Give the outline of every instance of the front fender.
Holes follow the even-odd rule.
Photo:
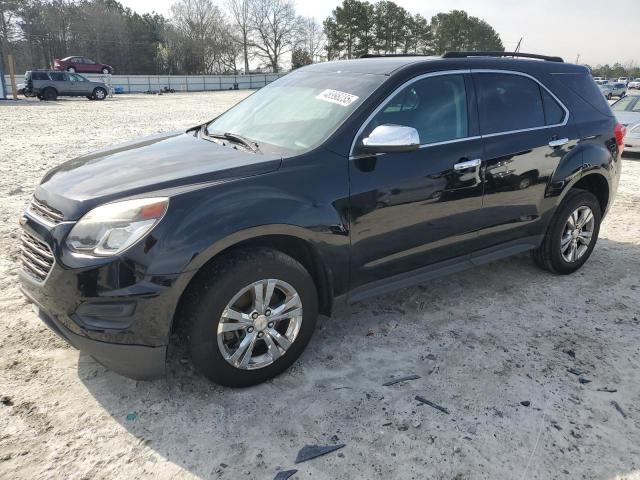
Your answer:
[[[196,271],[222,251],[241,242],[268,235],[282,235],[302,240],[310,244],[338,283],[342,284],[348,282],[348,179],[346,175],[346,159],[333,158],[331,154],[320,163],[308,162],[266,174],[224,182],[183,193],[171,198],[170,210],[156,232],[156,243],[152,249],[153,260],[149,262],[147,275],[156,275]]]

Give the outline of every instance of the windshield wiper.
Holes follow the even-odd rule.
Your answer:
[[[258,143],[243,136],[238,134],[228,132],[224,133],[212,133],[208,132],[206,124],[203,124],[201,128],[202,133],[207,136],[220,139],[225,139],[243,145],[254,153],[261,153]]]

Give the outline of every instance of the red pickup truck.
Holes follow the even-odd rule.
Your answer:
[[[66,71],[74,73],[96,73],[109,74],[113,73],[113,68],[109,65],[94,62],[94,61],[86,57],[76,56],[70,56],[62,59],[54,59],[54,69],[61,71]]]

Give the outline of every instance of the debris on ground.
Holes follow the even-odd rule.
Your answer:
[[[421,378],[419,375],[415,374],[405,376],[387,382],[382,385],[385,386],[390,386],[401,382],[419,379]]]
[[[286,480],[293,476],[298,470],[293,469],[293,470],[280,471],[277,474],[274,478],[274,480]]]
[[[527,401],[521,401],[520,403],[522,406],[529,407],[531,403],[529,400],[525,400]]]
[[[573,358],[575,358],[576,355],[574,350],[572,349],[566,349],[562,352],[568,355]]]
[[[612,393],[616,393],[617,391],[617,389],[615,389],[607,387],[602,387],[604,388],[598,388],[597,391],[601,392]]]
[[[129,421],[134,421],[137,419],[138,415],[138,413],[136,412],[132,412],[128,414],[127,413],[126,420]]]
[[[338,444],[336,445],[328,445],[324,446],[316,445],[305,445],[298,453],[294,463],[300,463],[317,457],[322,456],[342,448],[346,445],[344,444]]]
[[[0,403],[1,403],[6,406],[11,406],[13,405],[13,401],[12,400],[9,396],[4,395],[0,397]]]
[[[591,383],[591,380],[587,379],[583,377],[581,377],[577,380],[582,384],[586,384]]]
[[[573,374],[577,376],[580,376],[587,373],[587,372],[580,369],[571,367],[567,369],[568,372]]]
[[[417,395],[415,398],[415,400],[430,406],[446,414],[450,413],[446,408],[439,405],[424,398],[424,397]]]
[[[611,401],[611,403],[615,408],[622,416],[623,418],[627,418],[627,415],[619,404],[619,403],[615,401]]]

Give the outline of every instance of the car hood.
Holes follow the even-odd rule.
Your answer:
[[[270,155],[255,154],[223,146],[185,132],[172,132],[147,137],[102,149],[66,162],[48,172],[34,193],[38,199],[62,211],[67,219],[76,219],[90,209],[102,203],[158,191],[229,179],[258,175],[278,170],[282,157]]]
[[[626,125],[632,125],[640,123],[640,112],[614,112],[616,118],[621,124]]]

